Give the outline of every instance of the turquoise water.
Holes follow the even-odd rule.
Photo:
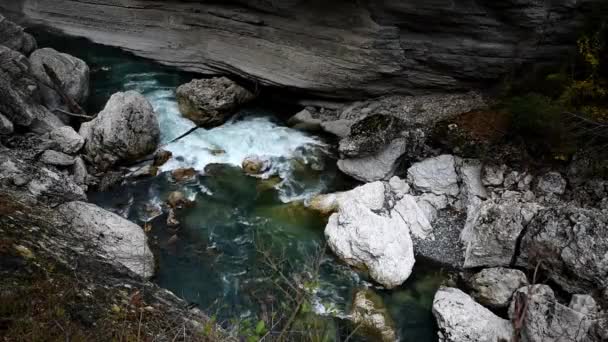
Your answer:
[[[150,240],[157,254],[158,268],[154,281],[228,324],[235,319],[256,321],[280,301],[282,295],[274,284],[274,277],[264,253],[280,264],[289,278],[304,277],[311,268],[311,260],[321,252],[319,283],[314,287],[314,298],[311,310],[329,324],[337,326],[337,336],[348,332],[348,325],[339,319],[348,313],[354,291],[372,285],[364,274],[357,273],[334,258],[330,252],[324,250],[323,229],[327,219],[304,208],[301,201],[317,193],[335,191],[354,186],[352,182],[343,178],[336,169],[331,145],[322,138],[287,128],[277,117],[287,116],[275,105],[261,102],[238,113],[237,119],[213,130],[200,130],[177,143],[163,147],[173,152],[174,158],[164,166],[159,176],[135,181],[107,192],[89,194],[91,200],[140,224],[149,223],[151,227]],[[193,124],[179,115],[174,96],[174,89],[194,76],[153,64],[114,49],[92,44],[83,40],[59,38],[36,31],[41,46],[51,46],[84,59],[92,68],[92,96],[87,109],[91,112],[99,111],[113,92],[128,90],[138,90],[149,99],[159,117],[163,144],[191,128]],[[438,267],[418,262],[411,278],[401,287],[392,291],[377,289],[397,325],[402,341],[436,341],[436,331],[430,309],[434,293],[445,276]],[[178,230],[166,225],[167,214],[163,204],[171,191],[181,191],[194,201],[194,206],[177,211],[177,219],[182,223]],[[237,165],[249,154],[262,155],[271,160],[273,167],[266,177],[256,178],[245,175]],[[171,170],[180,167],[194,167],[199,173],[195,179],[185,183],[174,183],[169,175]],[[218,149],[225,151],[219,155],[209,152]]]

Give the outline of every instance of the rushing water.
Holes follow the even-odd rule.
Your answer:
[[[335,166],[330,147],[322,138],[285,127],[263,103],[239,112],[234,120],[212,130],[200,130],[180,140],[162,147],[173,153],[173,158],[163,166],[161,172],[183,167],[192,167],[199,171],[197,178],[186,183],[174,183],[167,172],[101,193],[90,194],[91,200],[140,224],[147,222],[152,225],[151,240],[158,253],[158,268],[155,281],[222,320],[237,319],[256,319],[264,311],[266,298],[278,295],[272,281],[264,251],[275,260],[287,261],[287,270],[298,274],[305,271],[324,244],[323,231],[326,219],[304,208],[302,200],[314,194],[339,190],[345,184]],[[92,68],[92,92],[89,111],[99,111],[113,92],[135,89],[145,95],[152,104],[159,118],[163,145],[194,126],[179,115],[173,91],[180,84],[189,81],[192,76],[159,66],[118,51],[81,40],[59,38],[36,32],[41,46],[51,46],[84,59]],[[436,333],[430,309],[433,295],[444,276],[437,268],[418,263],[411,278],[401,288],[391,291],[378,290],[397,325],[402,341],[436,341]],[[372,285],[366,277],[345,266],[328,253],[322,253],[319,284],[315,287],[314,311],[330,321],[348,313],[354,291]],[[194,206],[177,211],[181,229],[172,229],[166,225],[166,213],[162,213],[163,203],[171,191],[181,191],[194,201]],[[240,168],[241,160],[250,155],[258,155],[270,159],[273,167],[262,177],[256,178],[245,175]]]

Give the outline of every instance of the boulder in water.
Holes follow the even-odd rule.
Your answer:
[[[155,153],[153,162],[153,166],[158,167],[162,166],[163,165],[169,160],[170,160],[172,156],[172,152],[165,150],[160,150]]]
[[[358,326],[364,334],[384,342],[393,342],[397,340],[397,333],[392,319],[389,312],[384,305],[382,298],[371,290],[367,289],[358,291],[354,297],[350,317],[354,324]]]
[[[177,88],[177,99],[180,111],[183,116],[191,120],[201,127],[209,128],[221,125],[243,105],[251,101],[255,98],[254,94],[226,77],[217,77],[215,78],[194,80]]]
[[[31,65],[33,75],[44,84],[52,85],[53,83],[45,70],[44,65],[48,66],[57,76],[62,85],[62,91],[73,100],[82,105],[86,103],[89,95],[89,67],[85,62],[71,55],[59,52],[51,48],[43,48],[33,52],[29,58]],[[53,89],[47,86],[42,86],[41,91],[44,105],[49,109],[60,108],[67,108],[61,96]]]
[[[91,121],[83,123],[79,132],[85,139],[85,152],[98,167],[105,170],[121,162],[134,161],[147,155],[155,150],[160,138],[160,130],[158,120],[150,104],[142,94],[132,91],[114,93],[103,110]]]
[[[181,182],[190,181],[196,178],[197,172],[192,168],[179,168],[172,171],[171,172],[172,177],[175,182]]]
[[[180,191],[174,191],[169,194],[169,195],[167,199],[167,202],[172,209],[178,209],[188,205],[192,202],[191,201],[187,199],[184,193]]]
[[[269,169],[269,162],[257,156],[249,156],[244,159],[242,163],[242,167],[245,172],[250,175],[258,175],[263,173]]]
[[[499,317],[481,305],[475,302],[470,296],[458,289],[447,287],[443,287],[438,290],[434,297],[432,309],[433,314],[437,321],[439,331],[438,333],[440,342],[488,342],[511,341],[513,330],[511,323],[507,320]]]

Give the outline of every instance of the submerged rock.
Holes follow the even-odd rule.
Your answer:
[[[196,178],[197,174],[196,170],[192,168],[179,168],[172,171],[171,170],[171,175],[174,181],[177,182],[182,182],[194,180]]]
[[[151,153],[155,150],[160,138],[160,132],[158,120],[151,105],[144,96],[134,91],[127,91],[112,95],[105,107],[94,120],[82,124],[79,134],[85,138],[85,152],[98,167],[105,170],[121,162],[134,161]]]
[[[54,71],[62,85],[62,91],[73,100],[82,105],[86,103],[89,95],[89,67],[85,62],[71,55],[59,52],[51,48],[43,48],[33,52],[29,58],[31,65],[33,75],[44,84],[53,85],[53,83],[45,70],[43,65],[47,65],[50,69]],[[61,96],[53,89],[47,86],[41,86],[41,92],[44,104],[48,109],[63,108],[67,108]]]
[[[159,167],[163,165],[168,161],[170,160],[172,156],[172,152],[165,150],[160,150],[154,155],[153,166],[158,167]]]
[[[167,202],[172,209],[176,209],[181,208],[190,204],[191,201],[187,199],[184,193],[180,191],[174,191],[169,194],[169,195],[167,199]]]
[[[191,120],[201,127],[211,128],[222,124],[243,105],[251,101],[255,98],[254,94],[236,83],[225,77],[217,77],[215,78],[194,80],[177,88],[177,99],[180,111],[183,116]]]
[[[242,162],[242,167],[245,172],[250,175],[258,175],[263,173],[268,170],[270,166],[268,161],[263,159],[258,156],[247,156]]]
[[[432,312],[437,321],[439,330],[438,334],[440,342],[501,342],[511,341],[513,330],[511,323],[507,320],[501,318],[474,301],[471,297],[458,289],[444,287],[439,289],[435,295],[433,302]]]
[[[154,257],[148,245],[147,237],[141,227],[117,215],[90,203],[80,202],[69,202],[58,207],[59,212],[66,216],[71,223],[73,228],[96,243],[104,253],[103,257],[123,265],[131,271],[140,276],[146,278],[151,277],[154,273]]]
[[[494,308],[504,308],[508,306],[511,300],[513,293],[520,288],[529,284],[525,274],[519,270],[503,268],[491,268],[485,269],[474,275],[469,281],[473,297],[482,304]]]
[[[354,297],[350,317],[354,324],[358,326],[364,334],[385,342],[393,342],[397,340],[397,333],[392,319],[389,312],[385,307],[382,298],[371,290],[367,289],[358,291]]]

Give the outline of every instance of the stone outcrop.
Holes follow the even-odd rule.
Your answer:
[[[82,124],[79,133],[85,140],[85,146],[84,150],[95,164],[102,169],[106,169],[121,162],[133,161],[155,151],[160,138],[160,132],[158,120],[150,103],[140,94],[134,91],[128,91],[112,95],[105,107],[93,120]]]
[[[40,80],[43,85],[41,88],[42,102],[47,108],[52,109],[59,108],[68,109],[61,96],[53,89],[45,85],[53,85],[53,83],[45,70],[44,65],[50,68],[57,76],[62,85],[62,89],[65,93],[71,99],[82,105],[86,104],[89,94],[89,67],[85,62],[73,56],[59,52],[51,48],[43,48],[33,52],[29,58],[31,65],[31,70],[33,75]]]
[[[251,101],[255,98],[254,94],[238,84],[225,77],[202,79],[197,79],[178,87],[176,91],[177,100],[181,114],[185,117],[191,120],[201,127],[211,128],[222,124],[243,105]]]
[[[513,329],[509,321],[501,318],[496,315],[476,302],[469,296],[460,290],[455,288],[448,288],[444,287],[439,289],[434,298],[432,311],[437,321],[439,330],[439,341],[444,342],[486,342],[511,341],[513,333]]]
[[[17,0],[1,3],[0,9],[17,17],[58,29],[70,35],[83,36],[101,44],[121,47],[138,55],[190,71],[212,74],[230,73],[254,80],[263,85],[278,86],[328,97],[358,97],[396,92],[417,93],[466,89],[472,86],[483,86],[499,79],[511,70],[514,64],[536,61],[541,62],[553,61],[576,44],[576,33],[582,22],[581,12],[590,10],[589,2],[519,0],[475,2],[376,0],[357,2],[342,0],[328,2],[239,0],[231,2],[147,1],[128,0],[111,2],[75,0]]]
[[[154,274],[154,257],[148,246],[147,237],[141,227],[113,213],[89,203],[76,201],[77,202],[69,202],[58,207],[59,212],[66,216],[72,227],[85,236],[96,241],[100,249],[105,253],[104,257],[122,265],[141,277],[148,278]]]
[[[520,288],[528,285],[528,281],[526,276],[523,272],[519,270],[503,268],[491,268],[485,269],[473,275],[469,281],[473,297],[482,304],[494,308],[503,308],[508,307],[514,292]]]

